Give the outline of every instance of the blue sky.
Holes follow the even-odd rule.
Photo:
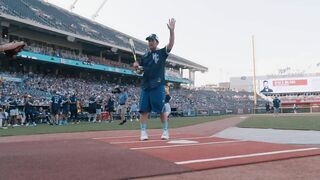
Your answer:
[[[228,81],[230,77],[239,76],[249,76],[253,74],[251,36],[255,35],[256,61],[256,70],[258,75],[277,74],[279,69],[290,67],[292,73],[297,72],[303,72],[310,73],[319,72],[320,68],[316,64],[320,62],[320,27],[319,23],[320,13],[320,1],[313,0],[220,0],[115,0],[108,0],[96,19],[96,21],[142,40],[151,33],[156,33],[160,38],[160,46],[164,46],[168,43],[169,35],[166,24],[171,17],[176,18],[176,42],[172,53],[210,68],[208,73],[196,73],[196,86]],[[78,0],[73,12],[90,19],[103,0]],[[74,0],[46,0],[68,10]]]

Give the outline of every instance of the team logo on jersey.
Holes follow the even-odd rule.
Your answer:
[[[157,63],[159,60],[159,55],[157,53],[153,53],[152,56],[152,57],[156,64],[157,64]]]

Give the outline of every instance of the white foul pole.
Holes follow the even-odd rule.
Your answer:
[[[254,39],[254,35],[252,35],[252,52],[253,68],[253,84],[254,100],[254,108],[256,107],[257,103],[257,93],[256,89],[257,91],[256,86],[256,69],[255,54],[255,50]],[[255,109],[252,110],[255,112]]]

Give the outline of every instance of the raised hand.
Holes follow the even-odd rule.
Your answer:
[[[169,19],[169,24],[168,22],[167,26],[170,31],[173,31],[175,28],[175,22],[176,22],[174,18],[170,18],[172,19]]]

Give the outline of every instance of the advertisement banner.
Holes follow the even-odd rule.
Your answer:
[[[264,94],[283,93],[288,93],[309,92],[315,92],[320,91],[320,77],[296,77],[292,78],[285,78],[269,79],[259,80],[258,83],[258,88],[257,92]]]

